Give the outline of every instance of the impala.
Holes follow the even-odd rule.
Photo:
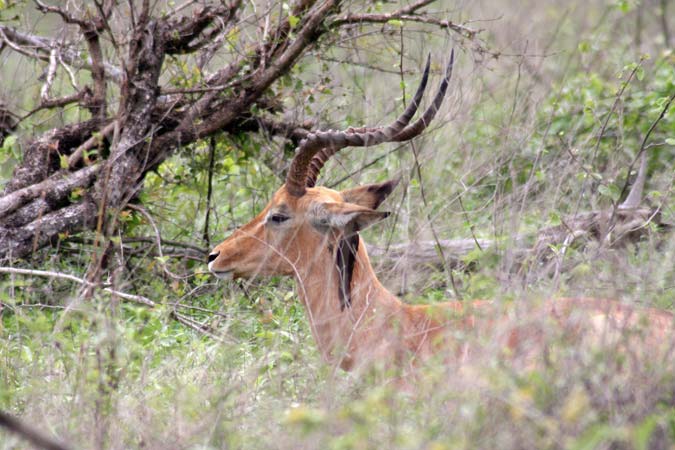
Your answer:
[[[328,159],[342,148],[371,146],[386,142],[406,141],[420,134],[433,119],[444,98],[452,72],[454,56],[453,52],[438,91],[430,105],[417,121],[410,123],[422,98],[429,77],[429,58],[414,98],[397,120],[385,127],[310,132],[297,148],[284,184],[273,196],[270,202],[256,217],[214,248],[208,259],[209,270],[220,279],[245,278],[261,275],[286,275],[295,277],[299,298],[306,308],[311,330],[322,355],[326,360],[347,370],[377,361],[392,363],[410,362],[443,349],[445,355],[465,357],[468,348],[457,339],[458,332],[494,328],[498,318],[483,312],[493,309],[489,301],[456,301],[431,305],[407,305],[386,289],[376,277],[359,231],[386,218],[390,214],[376,210],[397,185],[395,180],[338,191],[315,185],[321,169]],[[545,302],[534,322],[509,328],[503,335],[504,346],[513,350],[532,348],[530,344],[540,338],[547,323],[556,322],[574,330],[582,326],[601,327],[610,322],[619,327],[637,324],[641,318],[648,318],[650,333],[658,340],[672,325],[672,314],[654,309],[635,309],[611,300],[577,299],[560,299]],[[574,311],[582,311],[583,320],[573,319]]]

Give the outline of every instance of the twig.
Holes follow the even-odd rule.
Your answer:
[[[606,130],[608,123],[616,108],[619,101],[623,94],[623,93],[630,83],[635,75],[637,71],[641,66],[644,60],[642,57],[639,62],[633,69],[629,75],[626,81],[622,84],[621,88],[616,95],[613,103],[607,115],[599,133],[597,137],[596,144],[594,148],[591,163],[595,160],[602,139]]]
[[[161,95],[166,95],[189,94],[211,92],[222,92],[239,84],[241,84],[240,80],[236,80],[230,83],[210,86],[200,86],[185,88],[173,88],[161,87],[160,90]]]
[[[210,331],[208,327],[181,314],[174,310],[170,314],[175,320],[184,325],[221,343],[226,342],[221,337],[216,335]]]
[[[76,91],[80,90],[78,86],[78,84],[75,75],[70,67],[63,59],[59,53],[59,63],[67,73],[69,77],[71,84],[71,85]]]
[[[615,207],[612,215],[615,215],[617,208],[634,208],[638,206],[641,199],[642,193],[644,186],[646,174],[646,160],[644,156],[647,146],[647,142],[651,134],[661,120],[663,119],[675,97],[675,91],[669,98],[658,117],[651,125],[644,137],[637,155],[628,168],[628,173],[621,192],[621,196],[624,195],[628,187],[632,170],[638,159],[642,158],[641,166],[637,177],[625,202],[620,205]],[[633,205],[636,201],[638,205]]]
[[[345,64],[357,67],[361,67],[367,69],[377,72],[399,75],[401,71],[397,70],[389,69],[364,62],[356,61],[345,59],[340,59],[321,54],[317,54],[316,56],[318,60],[323,61],[336,63],[341,64]],[[419,72],[415,70],[405,70],[403,74],[410,75],[414,75]]]
[[[425,0],[390,13],[374,14],[351,14],[338,18],[329,24],[329,28],[338,27],[349,24],[374,23],[385,23],[394,20],[432,24],[444,28],[450,29],[463,36],[469,39],[473,39],[481,30],[474,30],[465,26],[457,24],[451,21],[423,15],[414,14],[416,10],[432,2]]]
[[[49,99],[49,92],[54,80],[57,67],[58,60],[57,53],[57,49],[54,45],[50,51],[49,62],[46,78],[44,83],[41,89],[40,96],[42,102],[47,102]]]
[[[215,159],[216,140],[215,136],[211,136],[210,141],[209,158],[209,162],[207,186],[206,213],[205,222],[203,232],[203,239],[207,247],[210,247],[209,226],[211,207],[211,202],[213,182],[212,183],[213,178]]]
[[[155,232],[156,244],[158,250],[159,256],[158,260],[163,271],[171,278],[175,280],[182,280],[190,276],[183,276],[177,275],[171,272],[166,266],[164,259],[164,255],[162,249],[162,244],[161,235],[157,226],[154,220],[150,214],[142,207],[138,205],[131,204],[127,204],[128,208],[135,210],[144,216],[148,221]]]
[[[92,107],[92,113],[100,118],[105,117],[106,101],[106,83],[102,52],[99,40],[98,28],[93,20],[82,20],[70,14],[62,8],[43,4],[40,0],[33,0],[36,4],[38,10],[44,13],[57,13],[67,24],[75,24],[79,26],[82,32],[88,47],[91,64],[91,71],[94,84],[94,100],[95,106]],[[56,68],[56,57],[53,48],[50,57],[50,68],[51,70],[53,60],[54,72]],[[48,79],[46,84],[47,90],[51,84],[48,75]],[[114,36],[110,35],[114,45]]]
[[[99,285],[69,274],[67,274],[58,272],[16,268],[10,267],[0,267],[0,273],[5,273],[22,275],[46,277],[51,278],[62,279],[71,281],[90,287],[95,287]],[[126,293],[112,289],[104,286],[103,291],[127,300],[129,300],[152,307],[156,306],[155,302],[145,297]]]
[[[4,27],[0,27],[0,38],[2,38],[2,41],[15,51],[28,57],[41,60],[49,60],[46,56],[41,55],[38,53],[29,51],[24,49],[19,45],[10,40],[4,32],[9,30]]]
[[[462,195],[458,195],[458,199],[460,207],[464,215],[466,222],[469,226],[470,231],[475,244],[480,251],[484,251],[480,244],[476,236],[475,231],[475,226],[471,221],[467,211],[463,204]]]
[[[622,84],[621,88],[616,95],[613,103],[607,115],[598,135],[591,159],[591,166],[593,165],[597,156],[601,142],[609,122],[609,121],[615,110],[621,97],[642,64],[644,59],[642,57],[638,64],[633,68],[626,81]],[[581,194],[579,198],[579,202],[577,204],[577,210],[579,207],[580,201],[585,191],[588,178],[586,178],[583,183],[581,190]]]
[[[40,0],[33,0],[36,5],[37,9],[41,12],[46,13],[48,12],[57,14],[67,23],[72,24],[76,24],[83,28],[87,28],[91,25],[87,22],[73,16],[64,10],[60,8],[55,6],[51,6],[43,4]]]
[[[187,305],[180,303],[172,303],[171,305],[177,308],[181,308],[193,310],[206,313],[224,318],[230,317],[226,314],[215,310],[200,307],[192,305]]]
[[[169,240],[162,238],[162,244],[165,246],[178,247],[192,250],[206,256],[208,249],[203,248],[196,245],[182,242]],[[123,238],[123,243],[146,242],[156,243],[156,238],[139,236],[140,237],[131,237]]]
[[[416,172],[419,182],[421,199],[426,210],[427,220],[434,240],[436,250],[441,260],[442,267],[447,274],[456,297],[461,300],[462,296],[452,272],[452,268],[448,266],[445,254],[428,209],[428,204],[425,191],[423,178],[421,172],[421,168],[415,143],[411,140],[410,144],[412,151],[414,162],[413,170]],[[403,36],[401,33],[401,57],[399,62],[400,76],[402,81],[403,91],[402,96],[405,102],[405,87],[403,71]]]
[[[89,139],[82,144],[69,156],[68,160],[68,164],[69,168],[73,168],[74,166],[78,164],[84,152],[89,150],[97,145],[99,145],[102,139],[109,137],[114,130],[116,122],[114,120],[107,125],[98,133],[94,133]]]
[[[0,427],[3,427],[19,436],[38,448],[48,450],[68,450],[69,448],[64,444],[59,442],[53,438],[47,436],[41,432],[29,426],[25,423],[14,417],[0,410]]]
[[[20,32],[12,28],[0,26],[0,37],[13,50],[30,58],[36,59],[44,61],[50,60],[48,54],[54,46],[60,46],[57,42],[51,39],[36,35]],[[58,55],[61,61],[72,65],[78,68],[83,68],[90,71],[92,70],[92,61],[90,56],[83,60],[79,52],[71,49],[66,49]],[[123,81],[124,72],[119,68],[108,63],[103,63],[106,76],[110,79],[119,84]],[[23,46],[34,48],[35,52],[27,51]]]
[[[411,146],[413,150],[414,164],[414,170],[416,171],[420,187],[420,192],[423,203],[426,210],[427,221],[429,225],[435,244],[435,248],[440,257],[441,263],[450,280],[454,292],[457,299],[462,300],[462,295],[456,283],[452,270],[448,265],[444,250],[434,226],[432,219],[428,211],[428,203],[426,197],[423,180],[416,147],[412,141]]]
[[[372,166],[389,155],[398,151],[405,147],[408,143],[404,143],[397,146],[370,161],[359,167],[353,171],[348,173],[344,176],[337,180],[326,185],[330,188],[334,188],[343,182],[362,172],[366,169]]]
[[[25,114],[19,118],[19,122],[22,122],[39,111],[46,109],[52,108],[63,107],[67,105],[72,103],[79,102],[84,96],[84,91],[78,91],[76,93],[62,97],[53,99],[48,99],[41,100],[40,104],[32,110]]]

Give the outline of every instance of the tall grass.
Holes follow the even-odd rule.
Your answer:
[[[141,242],[125,249],[124,274],[116,288],[151,298],[160,305],[152,310],[99,293],[91,301],[81,301],[77,286],[60,280],[12,276],[0,277],[0,407],[79,448],[408,448],[412,449],[477,448],[672,448],[675,442],[675,368],[670,344],[658,349],[609,342],[583,345],[566,340],[552,324],[536,364],[522,366],[496,345],[492,334],[459,336],[482,344],[483,354],[467,365],[431,362],[410,378],[382,371],[346,373],[322,363],[290,280],[274,278],[227,284],[211,279],[202,263],[170,256],[159,258],[153,245]],[[434,130],[414,143],[422,179],[417,176],[412,148],[381,147],[371,152],[347,151],[328,166],[320,182],[330,186],[352,173],[338,188],[400,175],[404,180],[389,202],[393,220],[365,233],[365,242],[383,246],[434,239],[431,226],[442,239],[479,238],[495,240],[496,246],[466,255],[467,270],[453,272],[463,297],[492,298],[502,308],[506,328],[526,319],[531,306],[559,296],[597,296],[643,307],[675,308],[675,241],[672,230],[649,226],[642,238],[616,246],[601,245],[591,237],[583,237],[567,248],[559,266],[515,257],[524,244],[534,245],[538,231],[587,210],[611,209],[644,136],[675,87],[675,57],[664,41],[657,10],[624,2],[503,2],[495,4],[441,4],[451,19],[479,18],[486,46],[501,55],[495,59],[462,44],[449,102]],[[395,73],[379,73],[355,65],[333,63],[313,104],[297,104],[299,117],[316,114],[334,127],[376,122],[402,108],[400,77],[391,33],[359,36],[329,56],[390,68]],[[157,174],[148,176],[142,198],[165,239],[205,246],[202,242],[206,146],[194,146],[166,163]],[[261,209],[280,183],[269,168],[251,156],[257,146],[279,146],[259,138],[219,142],[212,241],[217,241]],[[659,208],[662,222],[675,223],[673,200],[675,114],[671,111],[657,126],[649,143],[649,175],[645,205]],[[439,267],[420,266],[379,275],[409,302],[435,302],[455,295]],[[88,246],[68,240],[22,265],[81,275],[86,266]],[[417,31],[404,36],[404,70],[416,71],[427,50],[441,57],[452,44],[446,34]],[[127,217],[128,236],[153,236],[152,226],[134,212]],[[323,69],[311,55],[299,77],[315,83]],[[176,311],[208,327],[212,338],[176,321]],[[24,448],[25,443],[0,429],[0,449]],[[161,268],[163,264],[188,278],[171,280]],[[410,87],[418,81],[416,74],[404,77]],[[641,7],[642,31],[635,29]]]

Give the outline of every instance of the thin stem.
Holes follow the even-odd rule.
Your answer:
[[[7,267],[0,267],[0,273],[5,273],[32,276],[36,276],[60,279],[68,280],[90,287],[95,287],[99,285],[69,274],[57,272]],[[156,306],[155,302],[145,297],[126,293],[105,287],[103,291],[127,300],[129,300],[152,307]]]

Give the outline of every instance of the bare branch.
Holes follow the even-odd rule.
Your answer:
[[[88,47],[90,56],[92,77],[94,81],[94,98],[92,111],[93,115],[101,118],[105,115],[106,101],[106,91],[105,72],[103,66],[103,57],[98,35],[99,30],[102,26],[102,23],[96,23],[92,20],[87,21],[78,18],[59,7],[46,5],[39,0],[34,0],[38,10],[44,13],[54,13],[59,15],[67,24],[75,24],[79,26],[83,34]],[[50,71],[53,66],[56,70],[56,64],[51,62],[56,58],[50,55]],[[46,86],[52,84],[48,82]]]
[[[17,43],[10,39],[9,29],[5,27],[0,26],[0,36],[5,44],[16,52],[33,59],[43,60],[44,61],[48,60],[48,56],[29,51],[23,48]]]
[[[69,77],[71,84],[71,85],[74,89],[79,91],[80,90],[74,74],[72,70],[63,60],[60,54],[59,57],[59,62],[60,64],[67,73]]]
[[[92,114],[100,119],[104,119],[106,112],[106,79],[104,67],[103,55],[100,44],[98,33],[90,29],[83,30],[89,50],[90,56],[92,77],[94,82],[94,94]]]
[[[60,236],[75,233],[87,229],[91,229],[95,221],[97,209],[96,204],[89,198],[85,196],[79,203],[69,205],[47,214],[39,214],[39,218],[27,224],[17,228],[6,228],[0,225],[0,261],[6,261],[12,258],[23,257],[32,253],[37,249],[59,240]]]
[[[93,111],[94,119],[51,130],[29,143],[23,159],[0,199],[0,259],[26,256],[41,246],[58,242],[63,236],[94,228],[104,231],[104,237],[116,227],[116,213],[141,189],[143,177],[169,156],[177,147],[223,131],[254,131],[298,141],[307,134],[306,126],[279,118],[284,105],[266,98],[269,87],[288,71],[324,34],[332,32],[325,24],[337,16],[339,1],[298,0],[291,2],[290,10],[269,16],[271,25],[262,43],[232,48],[224,66],[211,75],[205,75],[201,85],[173,90],[160,76],[167,54],[199,51],[195,58],[197,68],[202,68],[229,36],[228,27],[234,23],[242,2],[238,0],[215,2],[201,8],[202,2],[186,1],[167,15],[154,17],[152,1],[127,2],[128,17],[112,13],[117,2],[96,2],[96,10],[86,15],[70,8],[70,4],[47,0],[35,0],[42,12],[58,14],[65,22],[77,25],[88,46],[86,56],[81,41],[64,42],[0,26],[0,41],[9,48],[47,63],[48,80],[43,87],[45,100],[38,108],[57,107],[78,101]],[[76,87],[78,67],[91,71],[93,82],[74,95],[52,100],[47,97],[60,65],[67,71],[72,84]],[[74,171],[81,163],[86,151],[109,142],[110,155],[101,151],[94,166]],[[102,49],[103,29],[110,33],[109,41],[122,70],[106,62]],[[398,9],[399,14],[415,15],[432,0],[413,0],[414,4]],[[105,113],[106,97],[110,105],[119,101],[119,114],[112,118]],[[126,20],[127,34],[119,34],[120,29],[107,21],[114,19]],[[72,190],[82,186],[89,190],[85,196],[72,195]],[[121,89],[107,89],[105,84],[115,79]],[[69,171],[61,171],[66,157]],[[291,15],[299,19],[290,26]]]
[[[58,197],[64,194],[66,195],[75,188],[89,185],[94,179],[100,169],[100,165],[91,165],[79,171],[64,177],[63,173],[59,173],[39,183],[31,185],[13,192],[0,198],[0,218],[4,217],[24,204],[48,192],[51,195]]]
[[[262,95],[265,90],[277,79],[286,72],[302,53],[307,49],[309,45],[317,39],[322,32],[320,26],[325,18],[336,4],[336,0],[326,0],[308,13],[303,26],[297,33],[295,39],[279,57],[269,63],[268,67],[263,67],[256,73],[251,87],[247,90],[246,94],[235,100],[227,110],[214,114],[210,121],[197,127],[194,133],[195,137],[206,137],[227,125],[249,105]]]
[[[474,30],[463,25],[457,24],[451,21],[420,14],[413,14],[419,9],[434,1],[432,0],[422,0],[413,4],[390,13],[372,14],[348,14],[333,21],[329,24],[329,28],[334,28],[352,24],[380,23],[380,24],[395,20],[424,23],[434,25],[451,30],[469,39],[473,39],[481,30]]]
[[[204,7],[190,18],[186,17],[182,17],[178,20],[169,23],[166,47],[167,54],[180,54],[191,53],[201,48],[212,41],[218,31],[218,28],[197,42],[193,42],[202,32],[216,21],[217,18],[221,19],[223,27],[233,19],[241,4],[241,0],[234,0],[228,7],[223,6],[215,8],[209,7]]]
[[[7,273],[12,274],[43,277],[61,279],[72,281],[89,287],[96,287],[99,286],[86,280],[72,275],[58,272],[37,270],[15,268],[13,267],[0,267],[0,273]],[[121,298],[152,307],[156,306],[155,302],[143,296],[130,294],[115,290],[109,287],[104,287],[102,290],[110,294]]]
[[[48,61],[51,48],[59,46],[58,42],[44,37],[23,32],[8,27],[0,26],[0,36],[7,45],[17,52],[33,59]],[[60,55],[62,61],[75,67],[92,71],[92,60],[90,56],[83,58],[78,51],[64,47]],[[123,80],[123,72],[116,66],[104,62],[103,65],[106,77],[118,84]],[[36,50],[32,51],[22,47],[26,47]]]
[[[175,274],[169,270],[164,261],[164,256],[162,248],[162,242],[161,235],[157,226],[154,220],[150,214],[142,207],[137,205],[129,204],[128,207],[138,212],[145,217],[152,227],[155,234],[157,250],[160,258],[159,262],[162,269],[166,275],[175,280],[181,280],[187,278],[184,276],[180,276]]]
[[[5,187],[4,194],[9,193],[36,183],[43,181],[59,169],[61,164],[60,160],[62,156],[67,156],[72,152],[73,148],[85,141],[101,126],[97,120],[88,120],[48,131],[31,142],[25,150],[22,163],[15,168],[13,177]]]
[[[615,96],[613,103],[605,119],[596,139],[596,143],[593,151],[591,163],[593,163],[598,153],[601,142],[611,118],[625,90],[630,84],[633,78],[642,65],[644,58],[641,58],[630,73],[625,82],[623,82],[620,89]]]
[[[226,341],[219,336],[214,334],[208,326],[198,322],[178,312],[174,309],[170,314],[174,319],[183,325],[188,327],[218,342],[224,343]]]
[[[49,64],[46,77],[45,78],[45,82],[41,89],[40,96],[41,100],[44,102],[48,101],[49,97],[49,92],[54,80],[57,67],[57,51],[56,47],[53,47],[50,52],[49,60]]]
[[[60,7],[46,5],[39,0],[33,0],[36,5],[37,9],[41,12],[46,13],[51,13],[58,14],[63,20],[65,22],[69,24],[76,24],[83,28],[87,28],[92,25],[88,22],[84,21],[72,15],[63,9],[59,8]]]
[[[100,144],[101,139],[109,137],[112,133],[117,122],[113,121],[107,125],[97,134],[92,135],[92,136],[75,150],[71,155],[68,160],[68,167],[72,169],[80,162],[84,153],[89,150]]]
[[[21,122],[38,112],[45,109],[60,108],[70,104],[80,102],[88,95],[90,95],[90,92],[86,87],[85,90],[76,92],[74,94],[58,98],[42,100],[37,107],[20,117],[18,122]]]
[[[68,447],[64,444],[59,442],[53,438],[46,435],[36,429],[29,426],[25,423],[1,410],[0,413],[0,426],[16,434],[38,448],[46,450],[68,450]]]

